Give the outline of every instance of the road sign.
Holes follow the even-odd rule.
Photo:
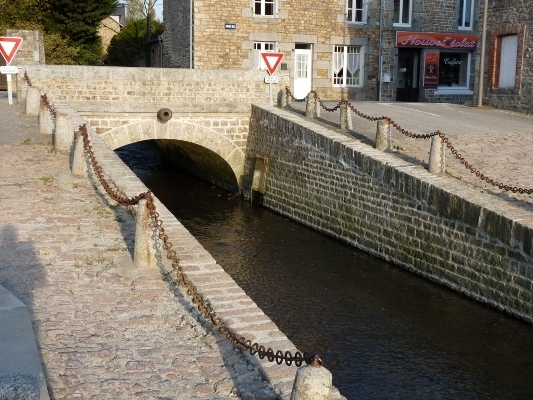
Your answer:
[[[19,37],[0,37],[0,52],[6,61],[7,64],[10,64],[14,57],[19,47],[23,40],[23,38]]]
[[[5,74],[18,74],[18,67],[16,66],[0,66],[0,73]]]
[[[265,83],[278,83],[279,81],[279,77],[277,76],[266,76],[265,79]]]
[[[276,70],[284,55],[283,53],[261,53],[261,55],[265,63],[270,74],[273,74]]]

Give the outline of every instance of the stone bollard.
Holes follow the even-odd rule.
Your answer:
[[[35,87],[28,87],[27,91],[25,107],[25,113],[30,116],[38,116],[39,114],[41,101],[41,97],[39,88]]]
[[[54,146],[55,150],[64,151],[70,151],[72,147],[74,140],[74,128],[72,118],[69,114],[63,113],[56,113],[55,125],[54,138]]]
[[[157,229],[153,226],[146,203],[147,203],[145,199],[141,199],[137,205],[136,230],[135,234],[134,255],[134,264],[139,269],[156,269],[160,264],[161,256],[160,252],[162,247],[159,239]]]
[[[316,366],[312,364],[300,367],[297,371],[291,395],[290,400],[329,400],[331,396],[332,386],[332,375],[329,370],[319,365]]]
[[[433,174],[440,175],[445,173],[445,148],[444,141],[438,136],[434,136],[432,139],[431,144],[429,162],[429,166],[428,171]]]
[[[45,134],[49,134],[49,135],[53,134],[54,125],[52,116],[45,102],[41,99],[40,103],[39,114],[39,125],[40,133]]]
[[[18,82],[17,93],[18,103],[21,104],[25,104],[26,102],[28,86],[27,84],[27,80],[24,76],[20,79],[16,81]]]
[[[380,151],[390,150],[389,140],[389,136],[390,122],[388,119],[377,120],[376,138],[375,141],[375,148]]]
[[[76,132],[75,137],[75,143],[73,155],[72,160],[71,172],[74,177],[81,178],[87,178],[88,176],[87,159],[86,161],[83,139],[81,132]]]
[[[350,109],[349,109],[347,104],[343,103],[340,107],[340,129],[342,133],[346,133],[347,130],[349,130],[353,129],[353,127]]]
[[[307,97],[306,109],[305,114],[306,117],[315,118],[316,118],[315,107],[315,103],[314,98],[310,92]]]

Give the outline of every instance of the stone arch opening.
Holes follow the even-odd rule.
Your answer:
[[[245,155],[243,149],[233,142],[231,138],[217,130],[202,124],[202,121],[191,118],[174,118],[166,123],[155,120],[139,121],[118,127],[101,134],[102,139],[114,150],[123,146],[144,140],[155,140],[162,152],[165,161],[184,169],[192,174],[208,181],[234,193],[238,193],[241,187],[244,170]]]

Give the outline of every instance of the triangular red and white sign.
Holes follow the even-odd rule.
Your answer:
[[[0,52],[3,56],[7,64],[10,64],[24,38],[18,37],[0,37]]]
[[[284,55],[284,53],[261,53],[263,59],[265,63],[270,74],[273,74],[276,70]]]

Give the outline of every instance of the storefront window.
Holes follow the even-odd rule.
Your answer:
[[[438,83],[439,87],[468,87],[469,81],[468,73],[469,69],[469,52],[452,52],[440,51],[439,70],[439,74]]]

